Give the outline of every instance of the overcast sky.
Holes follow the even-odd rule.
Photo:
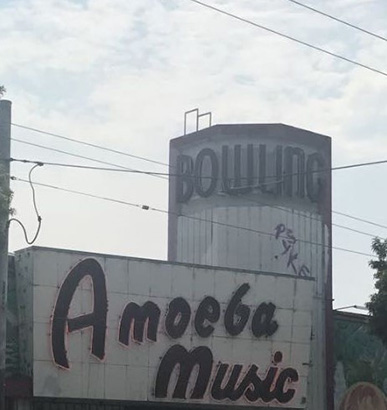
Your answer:
[[[341,165],[387,158],[386,128],[387,108],[387,77],[333,58],[201,7],[187,0],[3,0],[0,4],[0,81],[7,89],[6,98],[13,100],[13,122],[86,141],[167,163],[169,139],[182,135],[184,112],[196,107],[213,113],[214,123],[283,123],[331,136],[333,148],[333,165]],[[44,220],[37,245],[160,259],[166,259],[167,243],[167,215],[36,186],[38,206]],[[379,40],[304,9],[286,0],[207,0],[211,4],[271,28],[387,72],[387,42]],[[163,209],[167,209],[167,180],[148,176],[64,169],[45,166],[34,171],[34,181]],[[386,226],[386,186],[387,164],[370,167],[333,172],[333,209]],[[368,267],[369,257],[334,250],[334,294],[336,307],[365,303],[373,289],[372,272]],[[315,7],[386,37],[387,4],[385,0],[334,0],[309,2]],[[132,168],[165,172],[168,168],[13,127],[11,137]],[[370,254],[372,235],[387,236],[387,230],[334,214],[333,222],[370,234],[365,235],[334,227],[334,245]],[[13,141],[12,157],[93,165],[98,164]],[[36,224],[30,189],[26,183],[14,182],[14,207],[32,237]],[[10,250],[26,247],[20,227],[11,225]],[[27,179],[30,165],[12,165],[12,175]]]

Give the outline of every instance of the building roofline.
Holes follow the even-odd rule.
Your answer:
[[[306,143],[310,142],[315,143],[321,143],[330,144],[331,140],[329,136],[305,129],[281,123],[243,123],[241,124],[218,124],[171,139],[169,144],[183,144],[187,142],[192,143],[193,139],[198,140],[209,138],[217,138],[221,136],[225,136],[234,134],[237,132],[242,135],[261,136],[269,138],[274,137],[292,140],[293,142]]]
[[[123,259],[127,259],[135,261],[155,263],[169,265],[185,266],[186,267],[206,269],[228,271],[244,273],[256,274],[271,275],[284,277],[302,279],[300,280],[314,281],[315,279],[311,277],[302,277],[290,274],[285,274],[277,272],[271,272],[256,270],[252,270],[237,268],[224,267],[220,266],[204,265],[162,260],[119,255],[110,254],[87,251],[83,251],[72,249],[66,249],[46,247],[36,246],[32,246],[26,248],[20,249],[14,252],[15,257],[26,252],[44,251],[49,252],[72,253],[88,256],[103,257],[101,258],[108,257]]]

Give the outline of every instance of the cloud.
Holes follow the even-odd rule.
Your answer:
[[[332,136],[335,165],[387,156],[384,130],[387,102],[386,81],[384,77],[203,8],[185,0],[94,0],[84,1],[52,0],[20,0],[2,3],[0,56],[0,80],[8,89],[7,97],[13,100],[13,117],[15,122],[168,162],[168,140],[182,134],[183,115],[186,110],[196,107],[213,113],[215,123],[257,122],[280,122]],[[163,257],[166,249],[166,217],[159,215],[39,188],[39,199],[43,205],[44,225],[39,244],[88,249],[97,251]],[[377,68],[384,69],[387,53],[384,42],[369,37],[282,0],[245,0],[208,0],[208,2],[261,24]],[[167,183],[156,178],[74,171],[44,167],[36,175],[36,180],[133,202],[167,208]],[[359,186],[352,172],[335,177],[334,208],[368,218],[383,214],[382,205],[387,198],[380,188],[384,183],[379,170],[374,169]],[[383,0],[363,1],[343,0],[330,5],[318,0],[313,6],[386,36],[385,19],[387,5]],[[159,170],[163,168],[14,128],[12,135],[38,143],[130,167]],[[28,185],[15,184],[15,206],[31,230],[35,224]],[[44,160],[80,162],[59,154],[13,143],[13,155]],[[369,238],[355,239],[335,229],[337,243],[365,251],[369,250]],[[14,228],[11,233],[12,249],[24,246],[20,233]],[[26,167],[14,166],[14,175],[25,176],[28,171]],[[337,268],[344,269],[346,258],[337,252]],[[353,294],[354,298],[365,298],[361,291]],[[369,200],[377,191],[377,201]]]

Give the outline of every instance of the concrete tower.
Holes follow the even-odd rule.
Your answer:
[[[171,140],[170,147],[169,228],[168,258],[172,261],[244,269],[291,275],[295,277],[308,276],[314,279],[314,295],[312,345],[307,406],[308,410],[324,410],[330,407],[331,395],[330,368],[331,297],[331,141],[329,137],[281,124],[218,125]]]

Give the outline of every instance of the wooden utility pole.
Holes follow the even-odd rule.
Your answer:
[[[0,100],[0,178],[3,178],[0,195],[7,202],[0,212],[0,410],[5,409],[5,381],[6,359],[6,329],[7,293],[8,271],[8,234],[9,202],[10,174],[10,147],[11,125],[11,101],[5,100]]]

